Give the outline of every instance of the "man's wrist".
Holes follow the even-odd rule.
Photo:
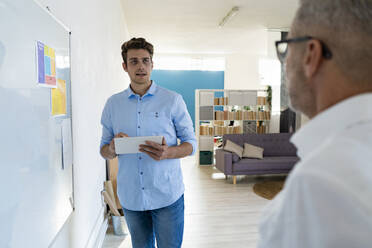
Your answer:
[[[117,155],[114,149],[111,148],[110,144],[106,144],[108,145],[105,145],[105,147],[103,147],[102,151],[102,155],[107,159],[114,159]]]
[[[112,149],[109,145],[109,149],[108,149],[110,154],[115,157],[117,156],[117,155],[114,149]]]
[[[168,150],[167,148],[165,159],[172,159],[174,154],[172,153],[174,153],[174,149],[173,148],[175,147],[169,147],[168,145]]]
[[[110,149],[110,152],[112,156],[112,159],[116,157],[117,157],[118,154],[116,153],[114,149]]]

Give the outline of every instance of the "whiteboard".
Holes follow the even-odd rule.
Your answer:
[[[48,247],[73,211],[73,187],[71,110],[70,50],[69,46],[70,36],[69,31],[47,12],[32,0],[0,0],[0,143],[0,170],[1,184],[0,191],[1,195],[0,214],[0,247]],[[65,114],[52,115],[51,88],[41,86],[37,84],[38,80],[36,53],[36,46],[38,40],[54,49],[56,58],[56,78],[64,80],[66,84]]]

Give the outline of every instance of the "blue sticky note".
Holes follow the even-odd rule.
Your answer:
[[[44,56],[45,70],[45,75],[51,76],[51,64],[50,57],[46,56]]]

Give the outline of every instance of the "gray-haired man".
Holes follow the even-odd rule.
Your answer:
[[[301,159],[289,176],[283,190],[270,204],[265,211],[260,226],[260,237],[258,248],[300,248],[351,247],[366,248],[372,246],[372,90],[372,0],[302,0],[291,29],[288,39],[276,42],[279,59],[286,62],[288,82],[287,86],[293,108],[309,116],[312,120],[293,136],[292,141],[298,148],[298,154]]]

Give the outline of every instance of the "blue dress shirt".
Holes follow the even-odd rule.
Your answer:
[[[122,132],[132,137],[137,136],[164,136],[168,146],[177,146],[177,137],[182,142],[189,142],[192,146],[194,155],[196,148],[196,139],[191,119],[181,95],[158,86],[153,82],[146,94],[141,97],[133,92],[130,87],[124,91],[110,97],[106,103],[102,114],[101,123],[103,127],[100,147],[106,144],[109,144],[116,134]],[[123,207],[130,210],[137,211],[151,210],[169,206],[181,197],[184,192],[184,187],[182,173],[180,166],[180,159],[169,159],[158,161],[153,159],[145,153],[137,153],[135,154],[124,154],[118,156],[119,165],[119,169],[117,177],[118,190],[117,194]]]

